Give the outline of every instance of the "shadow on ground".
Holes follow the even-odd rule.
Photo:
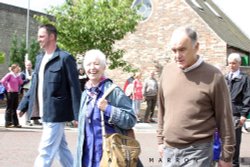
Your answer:
[[[249,165],[250,167],[250,157],[241,157],[241,165]]]

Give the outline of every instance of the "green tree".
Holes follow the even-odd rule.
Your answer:
[[[4,52],[0,52],[0,64],[4,64],[5,62],[5,53]]]
[[[25,45],[25,41],[23,40],[22,39],[20,43],[17,37],[17,34],[15,33],[12,38],[11,46],[10,51],[10,62],[9,66],[10,65],[14,63],[15,63],[19,64],[23,69],[24,56],[26,52]],[[21,48],[22,44],[24,42],[24,48]]]
[[[107,56],[110,61],[110,69],[121,67],[127,71],[131,71],[131,66],[127,62],[122,59],[124,52],[124,50],[114,48],[115,42],[124,38],[127,33],[135,31],[136,26],[141,17],[137,14],[136,10],[131,8],[132,0],[69,0],[61,6],[52,8],[48,10],[48,14],[53,15],[56,20],[52,20],[45,16],[36,16],[37,20],[41,23],[50,23],[56,26],[59,34],[58,38],[58,42],[59,46],[67,50],[73,54],[73,55],[82,54],[88,50],[91,49],[97,48],[103,51]]]
[[[23,70],[25,68],[24,63],[25,59],[25,55],[28,51],[29,58],[34,65],[35,62],[35,58],[38,53],[40,48],[38,42],[37,44],[36,40],[32,39],[29,48],[27,52],[26,47],[26,42],[24,37],[18,38],[16,34],[17,33],[15,33],[12,38],[10,52],[10,65],[14,63],[18,63]]]
[[[33,65],[34,68],[35,62],[36,57],[40,50],[40,47],[37,41],[38,40],[32,39],[31,40],[31,41],[28,52],[29,57],[29,61],[30,59]]]

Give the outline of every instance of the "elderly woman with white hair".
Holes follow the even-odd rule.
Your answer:
[[[228,57],[228,66],[230,71],[229,72],[225,77],[228,84],[231,96],[233,113],[233,117],[235,122],[235,128],[236,142],[235,151],[233,159],[233,166],[235,167],[239,167],[240,165],[239,154],[240,156],[240,148],[242,132],[242,127],[244,124],[246,120],[248,114],[250,110],[250,83],[249,76],[245,73],[240,70],[241,60],[241,58],[240,54],[236,53],[231,53]]]
[[[124,93],[119,87],[116,87],[110,94],[107,98],[107,100],[101,100],[101,98],[104,93],[112,84],[112,80],[108,78],[104,75],[106,67],[106,56],[99,50],[92,49],[94,50],[87,51],[84,58],[84,68],[89,80],[85,85],[85,91],[82,92],[81,102],[78,120],[78,136],[77,153],[74,166],[77,167],[99,167],[102,156],[102,137],[101,116],[100,111],[104,111],[104,117],[106,133],[110,134],[118,132],[121,133],[126,133],[126,130],[133,128],[136,122],[136,117],[133,111],[132,106],[132,101]]]

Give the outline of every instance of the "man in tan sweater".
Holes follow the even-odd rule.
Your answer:
[[[171,40],[171,47],[175,62],[167,65],[163,70],[160,81],[159,92],[158,130],[158,137],[159,151],[163,159],[163,167],[179,166],[192,167],[210,167],[213,156],[213,136],[215,128],[218,127],[222,143],[222,151],[221,158],[219,162],[219,166],[224,167],[232,167],[232,158],[234,153],[235,137],[233,125],[231,104],[229,92],[223,74],[217,68],[204,62],[197,53],[199,49],[199,44],[197,40],[197,33],[191,27],[180,27],[174,31]]]

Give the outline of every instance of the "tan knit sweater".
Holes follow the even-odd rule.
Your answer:
[[[174,63],[170,64],[165,67],[161,76],[159,90],[158,132],[158,144],[165,144],[172,147],[182,148],[197,143],[212,142],[215,128],[218,127],[223,144],[222,151],[222,158],[227,161],[231,161],[233,155],[235,140],[232,117],[231,105],[231,101],[228,89],[225,82],[223,74],[216,68],[208,64],[203,62],[200,66],[190,71],[185,73]]]

